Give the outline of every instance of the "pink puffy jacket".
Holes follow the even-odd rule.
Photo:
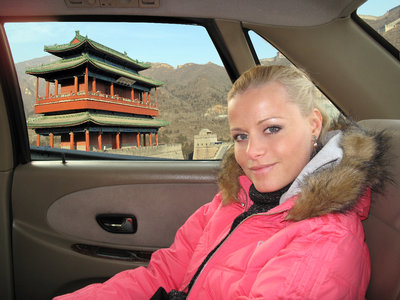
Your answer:
[[[267,212],[251,216],[243,221],[231,234],[210,259],[195,282],[187,299],[349,299],[364,299],[370,276],[369,252],[364,241],[364,234],[361,220],[367,217],[370,203],[370,193],[368,189],[354,208],[345,213],[330,213],[296,222],[284,220],[296,200],[296,196]],[[154,252],[148,267],[121,272],[103,284],[95,284],[56,299],[149,299],[161,285],[168,293],[171,289],[185,290],[199,266],[210,251],[214,249],[227,234],[234,219],[252,204],[245,202],[246,196],[243,191],[240,197],[242,202],[222,206],[220,193],[209,203],[198,209],[177,232],[175,240],[171,247]],[[241,175],[240,181],[247,192],[251,183],[247,177]]]

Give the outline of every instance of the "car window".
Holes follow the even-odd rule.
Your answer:
[[[226,95],[232,84],[205,27],[193,25],[130,23],[92,23],[50,22],[46,23],[6,23],[5,27],[16,68],[24,104],[30,143],[32,153],[49,150],[67,153],[78,152],[117,157],[128,155],[141,159],[185,159],[212,160],[221,158],[230,142],[227,118]],[[32,160],[42,156],[32,155]]]
[[[388,0],[384,1],[378,0],[369,0],[362,5],[357,11],[357,13],[361,19],[362,19],[387,41],[398,50],[400,50],[400,6],[398,0]]]
[[[254,49],[257,59],[261,65],[271,65],[275,64],[282,65],[292,65],[292,63],[281,53],[263,38],[253,31],[249,29],[248,34]],[[326,112],[333,118],[337,117],[340,113],[337,107],[322,93],[318,93],[323,105],[327,107]]]

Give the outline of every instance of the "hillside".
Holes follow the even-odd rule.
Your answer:
[[[189,63],[175,68],[166,64],[154,63],[151,68],[140,73],[144,75],[164,82],[164,86],[158,90],[158,94],[160,114],[160,118],[170,122],[170,126],[160,130],[160,140],[166,143],[171,142],[177,142],[189,144],[193,144],[193,136],[199,132],[203,128],[207,128],[214,132],[217,132],[219,139],[229,140],[229,132],[226,118],[220,117],[220,115],[226,115],[226,95],[231,86],[230,80],[224,68],[212,63],[201,65]],[[221,114],[221,106],[225,107],[225,111]]]
[[[30,116],[34,113],[34,108],[36,92],[36,77],[25,74],[25,69],[43,64],[46,64],[60,59],[54,56],[47,55],[47,56],[42,57],[15,64],[18,78],[23,99],[25,112],[26,116]],[[40,86],[39,84],[39,91],[40,95],[45,95],[45,85],[43,84]]]
[[[361,16],[364,20],[367,23],[375,30],[379,33],[386,39],[394,46],[398,49],[400,49],[400,5],[393,8],[387,12],[382,16],[377,17],[371,16]]]

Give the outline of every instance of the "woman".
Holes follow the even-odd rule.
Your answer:
[[[304,73],[292,67],[274,66],[257,66],[244,73],[234,84],[228,95],[228,116],[235,147],[226,154],[219,177],[220,191],[211,202],[197,210],[179,230],[171,247],[154,252],[148,267],[121,272],[103,284],[96,284],[57,299],[150,299],[222,299],[364,299],[370,276],[369,256],[361,223],[368,215],[371,190],[381,188],[386,177],[383,158],[386,142],[382,134],[371,134],[344,120],[333,123],[317,100],[316,89]]]

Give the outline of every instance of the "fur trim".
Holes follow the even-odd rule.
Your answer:
[[[332,126],[333,130],[340,129],[344,133],[340,143],[343,153],[342,161],[337,165],[329,167],[314,173],[304,179],[301,187],[301,191],[295,204],[289,212],[287,219],[297,221],[330,213],[344,213],[353,207],[367,187],[371,188],[375,193],[381,191],[386,181],[390,180],[387,170],[388,160],[385,156],[389,142],[389,137],[383,132],[374,132],[366,131],[353,122],[342,118]],[[219,178],[219,185],[221,189],[224,205],[236,200],[240,187],[238,178],[243,172],[235,160],[232,147],[227,154],[222,163],[222,168]]]

